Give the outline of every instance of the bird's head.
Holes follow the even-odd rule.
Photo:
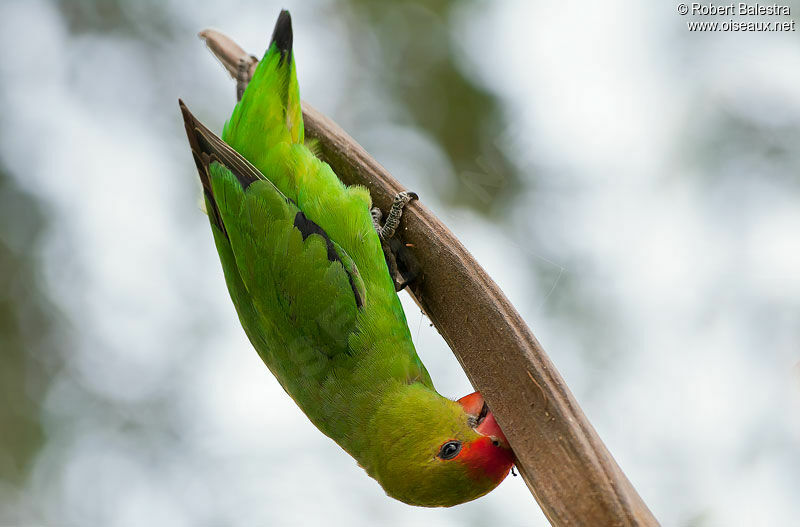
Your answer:
[[[406,387],[403,394],[384,404],[376,417],[379,454],[366,470],[379,481],[388,495],[410,504],[429,507],[450,506],[476,499],[492,490],[506,477],[514,463],[514,457],[507,440],[478,391],[453,402],[418,384]]]

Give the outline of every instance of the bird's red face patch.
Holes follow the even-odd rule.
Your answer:
[[[506,477],[514,463],[514,455],[510,449],[499,445],[497,441],[487,436],[482,436],[470,442],[464,444],[461,453],[454,459],[468,467],[471,476],[475,479],[487,478],[498,483]]]
[[[482,436],[462,446],[462,451],[454,458],[468,467],[472,476],[476,479],[488,478],[499,483],[506,477],[514,463],[514,456],[506,438],[479,392],[462,397],[458,402],[463,406],[465,412],[473,422],[474,430]]]

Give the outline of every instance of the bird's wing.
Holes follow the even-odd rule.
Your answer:
[[[331,240],[321,227],[306,217],[302,211],[246,160],[196,120],[181,102],[187,132],[208,203],[210,221],[217,230],[215,236],[229,286],[239,290],[231,292],[242,320],[252,340],[263,339],[267,345],[279,343],[288,348],[277,353],[288,353],[290,349],[313,350],[328,357],[348,351],[348,336],[354,330],[356,316],[364,301],[365,288],[354,263],[344,250]]]

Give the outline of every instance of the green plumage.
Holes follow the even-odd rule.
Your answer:
[[[288,13],[281,13],[272,42],[224,130],[221,138],[260,171],[257,179],[244,178],[216,158],[197,155],[214,237],[232,300],[249,339],[282,386],[318,428],[342,446],[395,498],[419,505],[450,505],[480,496],[496,485],[435,457],[441,444],[453,436],[467,440],[477,437],[459,404],[439,396],[416,352],[370,216],[371,197],[365,188],[344,186],[327,164],[317,159],[303,143],[304,133]]]

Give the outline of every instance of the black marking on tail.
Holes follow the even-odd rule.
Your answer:
[[[295,216],[294,225],[300,232],[304,241],[310,234],[318,234],[325,240],[328,260],[332,262],[339,262],[347,274],[350,285],[355,297],[356,305],[359,309],[363,305],[363,301],[356,287],[352,276],[344,264],[336,251],[332,241],[324,230],[317,224],[305,216],[302,211],[298,211]]]
[[[286,10],[282,10],[276,22],[272,36],[270,47],[274,43],[281,53],[279,64],[286,60],[291,54],[293,42],[293,35],[290,12]]]

